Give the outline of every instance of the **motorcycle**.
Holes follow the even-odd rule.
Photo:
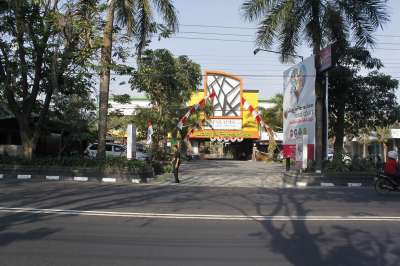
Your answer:
[[[378,174],[375,180],[375,190],[378,194],[382,195],[386,195],[390,193],[391,192],[400,192],[400,184],[393,177],[386,175],[382,172],[378,172]]]

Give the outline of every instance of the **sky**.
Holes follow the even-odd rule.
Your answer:
[[[244,0],[174,0],[174,4],[178,12],[180,26],[179,32],[168,39],[159,40],[155,37],[150,45],[151,49],[167,48],[175,55],[187,55],[194,61],[200,64],[203,72],[207,70],[219,70],[243,77],[244,89],[259,90],[261,99],[268,99],[278,93],[282,93],[283,83],[282,73],[292,65],[288,64],[281,64],[277,54],[261,52],[254,56],[256,29],[257,23],[246,22],[241,15],[240,7]],[[382,60],[385,67],[380,71],[393,76],[392,77],[400,80],[400,0],[388,0],[388,6],[389,22],[376,32],[376,47],[372,51],[372,55]],[[138,96],[138,92],[132,92],[127,81],[130,77],[117,77],[111,83],[111,94],[127,93]],[[304,44],[296,51],[299,55],[307,57],[313,52]],[[130,59],[132,63],[135,59]],[[397,91],[398,99],[400,95]],[[121,85],[123,81],[127,82]]]

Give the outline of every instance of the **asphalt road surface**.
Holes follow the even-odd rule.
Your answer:
[[[400,194],[383,197],[377,196],[371,188],[270,189],[258,188],[220,188],[140,185],[136,186],[62,183],[2,183],[0,185],[0,265],[242,265],[330,265],[334,266],[375,265],[400,265]]]

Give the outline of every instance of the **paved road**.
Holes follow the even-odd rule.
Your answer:
[[[382,198],[375,195],[372,189],[364,188],[307,189],[219,188],[166,186],[135,186],[57,183],[0,183],[0,252],[0,265],[300,265],[350,265],[400,265],[400,219],[399,214],[400,194]],[[17,213],[18,208],[53,209],[52,214],[39,213],[33,214],[31,209]],[[149,213],[153,215],[169,213],[171,218],[142,218]],[[382,216],[396,218],[392,221],[385,221]],[[373,220],[366,221],[364,217],[377,217]],[[323,217],[315,221],[307,219],[313,217]],[[342,221],[347,217],[356,217],[350,221]],[[246,221],[234,217],[250,217]],[[80,215],[67,210],[82,211]],[[277,221],[277,217],[287,217],[282,221]],[[188,219],[179,217],[190,214]],[[208,217],[220,217],[214,221]],[[53,214],[57,210],[65,213]],[[91,214],[86,211],[100,211]],[[255,220],[251,217],[263,217]],[[335,220],[328,219],[335,216]]]

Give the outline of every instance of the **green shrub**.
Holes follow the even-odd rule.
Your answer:
[[[43,167],[49,166],[72,167],[91,167],[99,169],[127,169],[132,170],[134,169],[141,170],[145,167],[145,162],[136,160],[128,160],[125,158],[108,158],[104,160],[98,160],[88,159],[77,157],[63,157],[59,158],[51,157],[36,157],[31,160],[27,160],[23,158],[12,157],[8,157],[0,156],[0,164],[13,165],[21,165]]]
[[[363,158],[358,157],[360,156],[354,156],[352,160],[351,164],[349,167],[351,171],[373,171],[375,170],[375,166],[373,162],[370,160]]]
[[[349,172],[350,170],[348,166],[341,160],[335,160],[331,161],[325,161],[324,164],[324,168],[326,172],[340,173]]]
[[[171,173],[173,172],[173,168],[171,164],[165,164],[163,167],[164,174],[165,173]]]
[[[153,161],[152,164],[152,166],[154,170],[155,175],[159,175],[164,173],[163,163],[162,163],[159,161]]]
[[[172,152],[170,147],[164,147],[153,146],[150,151],[152,155],[153,160],[160,161],[167,161],[171,159],[171,154]]]

